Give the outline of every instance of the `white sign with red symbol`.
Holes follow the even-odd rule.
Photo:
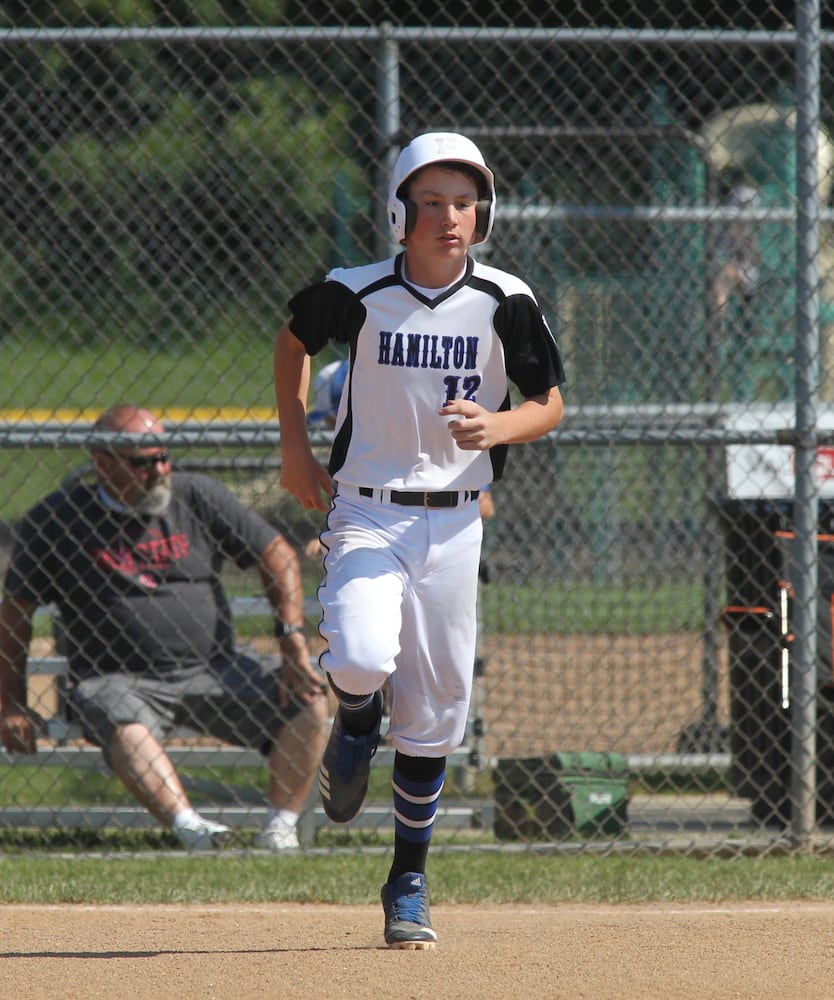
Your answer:
[[[766,497],[789,497],[795,494],[795,458],[793,447],[771,444],[733,444],[727,446],[727,483],[729,495],[741,498]],[[726,430],[790,430],[795,424],[795,411],[792,405],[751,404],[731,413],[725,423]],[[822,496],[834,496],[834,444],[818,447],[816,468],[819,491]],[[819,429],[834,430],[834,407],[820,407],[818,414]]]

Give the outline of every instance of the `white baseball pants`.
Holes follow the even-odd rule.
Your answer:
[[[476,655],[478,571],[483,528],[476,500],[454,508],[434,509],[400,506],[355,496],[336,495],[323,534],[325,577],[318,596],[324,613],[319,630],[328,644],[320,663],[340,689],[351,694],[365,694],[377,690],[389,679],[390,709],[389,743],[408,756],[441,757],[458,747],[464,739]]]

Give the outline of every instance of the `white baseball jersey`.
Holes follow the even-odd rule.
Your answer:
[[[348,346],[350,366],[339,407],[329,469],[338,485],[323,535],[325,578],[318,592],[323,616],[318,629],[328,645],[320,661],[339,689],[351,694],[371,693],[390,680],[390,744],[409,756],[444,757],[460,744],[465,732],[477,638],[477,584],[482,525],[474,492],[501,475],[507,447],[481,452],[458,449],[438,409],[457,398],[471,399],[492,412],[510,407],[509,379],[528,397],[542,394],[565,379],[559,352],[529,288],[517,278],[469,259],[461,279],[436,294],[410,286],[403,277],[403,255],[363,267],[332,270],[325,281],[304,290],[291,301],[291,329],[313,356],[331,340]],[[464,501],[449,508],[401,506],[368,492],[390,490],[420,492],[460,491]]]
[[[336,480],[347,485],[424,491],[479,488],[501,477],[507,446],[487,452],[464,451],[456,446],[446,424],[453,418],[438,416],[439,409],[456,398],[471,399],[492,412],[510,407],[508,378],[527,397],[542,394],[565,380],[558,348],[529,287],[517,277],[469,258],[462,278],[432,299],[405,281],[402,255],[361,267],[331,270],[325,282],[310,287],[291,300],[291,329],[313,356],[332,340],[350,347],[350,368],[338,412],[329,470]]]

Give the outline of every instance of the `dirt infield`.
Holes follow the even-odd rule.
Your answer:
[[[241,1000],[269,997],[330,1000],[341,997],[412,1000],[511,1000],[535,997],[550,1000],[800,1000],[830,1000],[834,993],[834,903],[738,904],[727,905],[557,906],[437,906],[433,915],[441,939],[436,952],[393,952],[382,947],[380,908],[311,905],[111,906],[5,906],[1,918],[2,997],[17,1000]]]
[[[559,749],[589,749],[641,754],[675,752],[681,731],[699,720],[703,710],[703,635],[689,632],[650,635],[568,635],[562,634],[486,635],[482,650],[487,662],[484,677],[484,713],[487,725],[486,752],[493,755],[540,755]],[[722,641],[716,668],[716,710],[720,720],[726,722],[729,714],[729,684],[726,643]]]

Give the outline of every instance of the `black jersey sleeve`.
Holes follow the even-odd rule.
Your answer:
[[[352,291],[340,282],[331,280],[319,282],[301,291],[290,300],[289,307],[291,312],[290,329],[303,344],[308,354],[315,355],[325,347],[328,342],[347,343],[350,338],[350,331],[356,329],[354,310],[361,307]]]
[[[500,304],[495,315],[495,326],[504,348],[508,376],[526,398],[543,394],[553,387],[563,385],[566,377],[560,353],[554,337],[536,302],[527,294],[510,294]]]

